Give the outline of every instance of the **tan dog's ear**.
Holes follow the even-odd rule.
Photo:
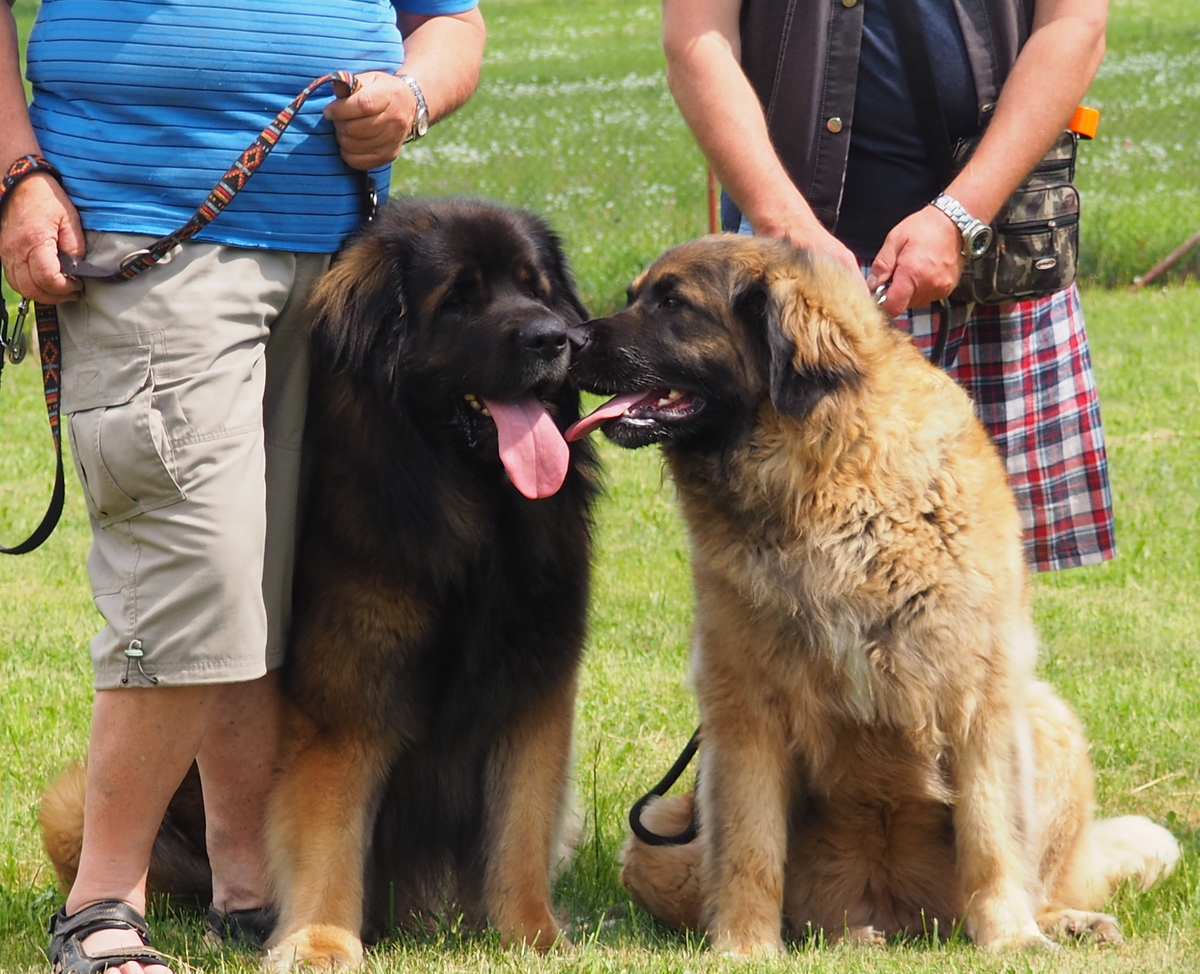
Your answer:
[[[852,343],[844,329],[822,304],[807,294],[803,282],[791,273],[771,281],[768,287],[765,314],[770,363],[769,389],[772,403],[779,413],[802,418],[827,396],[846,386],[856,386],[861,377]]]

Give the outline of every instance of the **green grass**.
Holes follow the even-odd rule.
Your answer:
[[[1132,294],[1089,287],[1085,300],[1110,444],[1120,555],[1107,565],[1036,579],[1035,608],[1042,639],[1041,670],[1080,711],[1091,735],[1102,814],[1139,812],[1169,824],[1184,843],[1186,857],[1175,876],[1148,894],[1122,889],[1113,906],[1129,938],[1119,949],[1070,948],[1057,955],[990,956],[962,943],[897,945],[882,951],[798,946],[783,963],[736,965],[740,971],[1167,972],[1200,969],[1200,446],[1200,286],[1184,285]],[[403,192],[483,194],[541,212],[562,233],[589,304],[598,313],[622,302],[628,280],[664,247],[705,231],[704,168],[662,82],[657,6],[626,0],[490,0],[485,7],[491,36],[482,89],[466,109],[407,152],[396,173]],[[626,453],[604,444],[606,492],[597,512],[597,552],[589,644],[579,704],[576,780],[589,825],[577,859],[557,890],[580,948],[567,957],[540,958],[500,950],[488,936],[463,936],[450,924],[428,935],[391,942],[371,955],[368,969],[418,971],[711,971],[735,966],[660,928],[630,905],[615,866],[628,804],[665,771],[697,719],[685,674],[691,606],[686,537],[656,450]],[[79,490],[72,479],[62,525],[44,549],[0,564],[0,971],[42,970],[45,918],[59,903],[36,834],[36,802],[46,779],[85,748],[90,697],[87,643],[99,625],[86,585],[87,525]],[[1194,0],[1122,0],[1114,5],[1109,57],[1088,101],[1103,108],[1101,137],[1082,153],[1087,272],[1095,279],[1127,281],[1200,226],[1194,161],[1200,105],[1200,12]],[[4,370],[0,443],[0,540],[10,544],[35,524],[46,504],[53,470],[36,368],[31,363]],[[164,946],[205,970],[253,971],[249,956],[205,951],[197,915],[158,903],[153,916]],[[17,12],[27,23],[33,0],[17,0]]]
[[[1192,0],[1161,3],[1150,0],[1116,0],[1111,14],[1107,55],[1085,101],[1102,111],[1098,136],[1092,143],[1081,142],[1077,181],[1083,200],[1081,275],[1087,281],[1109,285],[1130,282],[1200,229],[1200,7]],[[1199,246],[1176,266],[1173,277],[1200,273]]]

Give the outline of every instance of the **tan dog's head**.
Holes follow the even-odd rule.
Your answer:
[[[575,438],[598,426],[617,444],[632,448],[663,440],[693,448],[720,448],[754,425],[759,410],[768,399],[778,413],[805,418],[830,397],[855,394],[869,370],[890,327],[859,280],[835,263],[779,240],[726,235],[701,238],[666,251],[630,286],[628,306],[618,314],[586,324],[584,345],[574,353],[570,370],[580,384],[593,392],[622,394],[568,432]]]

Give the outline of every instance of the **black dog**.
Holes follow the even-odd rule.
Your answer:
[[[277,966],[357,962],[365,907],[368,930],[455,902],[470,922],[490,921],[506,940],[548,946],[561,935],[550,908],[551,859],[565,806],[576,680],[584,636],[589,570],[589,505],[595,490],[593,454],[565,444],[560,431],[578,418],[579,394],[567,380],[568,330],[586,319],[556,237],[535,217],[478,201],[407,202],[389,207],[339,259],[314,294],[314,381],[309,424],[315,474],[298,563],[295,628],[284,673],[288,703],[282,777],[274,795],[268,833],[282,914],[270,958]]]

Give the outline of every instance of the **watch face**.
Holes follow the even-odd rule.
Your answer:
[[[993,237],[993,229],[986,224],[975,229],[965,241],[967,254],[971,259],[980,257],[987,252],[991,245]]]
[[[420,113],[417,118],[415,128],[416,137],[422,137],[426,135],[429,127],[428,118],[426,114]]]

